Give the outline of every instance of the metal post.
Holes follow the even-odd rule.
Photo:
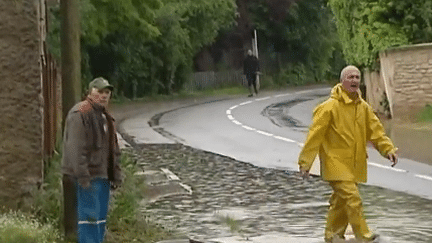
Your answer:
[[[254,30],[254,34],[253,47],[253,53],[257,59],[259,58],[258,55],[258,50],[257,39],[257,35],[256,30]],[[256,82],[257,90],[261,89],[260,88],[260,79],[259,79],[260,77],[258,73],[256,76]]]

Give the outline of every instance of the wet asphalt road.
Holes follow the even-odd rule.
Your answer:
[[[178,230],[194,240],[204,240],[235,236],[245,239],[262,235],[274,235],[306,238],[310,243],[322,242],[328,202],[331,191],[330,187],[318,177],[313,177],[308,180],[301,180],[296,172],[258,167],[226,157],[178,144],[171,145],[139,145],[140,155],[136,156],[139,163],[146,167],[159,168],[166,168],[175,173],[183,183],[191,186],[193,191],[192,195],[185,193],[160,199],[154,203],[147,204],[140,209],[152,222],[156,222],[170,229]],[[363,198],[366,217],[370,228],[384,236],[385,242],[397,243],[418,242],[432,242],[432,204],[430,200],[378,187],[360,185],[360,191]]]
[[[251,98],[235,99],[208,103],[197,106],[175,110],[167,113],[160,117],[158,128],[170,134],[172,139],[183,144],[235,158],[236,160],[249,162],[256,166],[268,168],[275,168],[285,170],[298,170],[297,159],[306,138],[307,127],[311,124],[313,108],[329,95],[330,88],[321,88],[321,89],[292,92],[262,96]],[[417,195],[432,200],[432,166],[405,158],[401,158],[399,164],[394,168],[390,167],[390,162],[384,158],[372,146],[368,150],[369,157],[368,164],[368,184]],[[316,160],[312,169],[313,173],[319,174],[319,164]]]

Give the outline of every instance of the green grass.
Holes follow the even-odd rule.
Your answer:
[[[0,215],[0,242],[5,243],[48,243],[57,242],[61,239],[60,235],[59,230],[55,228],[52,224],[45,223],[45,224],[40,223],[37,219],[30,215],[25,214],[21,212],[11,212],[4,213]]]
[[[228,216],[226,216],[221,218],[222,222],[223,223],[227,225],[230,229],[231,232],[236,232],[240,231],[240,222]]]
[[[425,122],[430,123],[432,122],[432,106],[428,104],[421,110],[418,116],[418,120],[421,122]]]
[[[128,242],[153,242],[169,238],[173,235],[173,232],[167,230],[162,227],[147,220],[143,214],[139,210],[139,202],[143,199],[144,183],[137,177],[132,175],[138,171],[138,166],[134,160],[126,153],[122,153],[122,166],[126,179],[123,184],[115,193],[111,202],[108,218],[107,229],[108,227],[107,243]]]
[[[235,95],[247,94],[249,92],[247,88],[240,85],[233,86],[216,88],[209,88],[201,90],[187,91],[184,90],[178,93],[175,93],[171,95],[159,95],[147,96],[139,98],[133,100],[123,97],[117,97],[110,102],[115,105],[120,105],[125,104],[147,102],[168,101],[181,99],[196,98],[211,96]]]

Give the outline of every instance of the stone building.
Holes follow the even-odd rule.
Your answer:
[[[46,46],[45,42],[46,30],[46,0],[9,0],[0,2],[0,132],[0,204],[10,208],[17,208],[22,207],[30,196],[30,190],[41,183],[43,175],[43,158],[47,155],[46,144],[52,144],[51,138],[44,135],[49,127],[55,128],[55,125],[45,125],[52,123],[51,112],[43,106],[51,106],[56,110],[52,91],[56,89],[49,88],[54,84],[45,82],[47,74],[52,75],[53,66],[47,70]]]
[[[380,105],[386,97],[390,114],[395,118],[414,121],[418,113],[427,105],[432,105],[432,43],[427,43],[387,49],[380,53],[380,72],[365,72],[365,81],[367,88],[367,100],[378,111],[382,110]]]

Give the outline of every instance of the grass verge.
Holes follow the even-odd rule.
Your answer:
[[[133,100],[123,97],[117,97],[110,102],[114,105],[119,105],[133,103],[149,102],[166,101],[176,100],[180,99],[197,98],[211,96],[234,95],[248,94],[248,88],[240,85],[236,85],[234,86],[215,88],[209,88],[201,90],[187,91],[184,90],[178,93],[170,95],[159,95],[147,96],[139,98]]]
[[[16,212],[10,211],[0,215],[0,242],[5,243],[48,243],[57,242],[61,239],[60,235],[59,230],[55,228],[52,224],[41,224],[37,219],[30,215],[20,212]]]
[[[123,151],[122,156],[122,168],[126,178],[123,185],[114,193],[110,205],[110,211],[108,217],[108,233],[106,239],[107,243],[130,242],[154,242],[172,237],[173,233],[159,225],[153,223],[146,219],[143,214],[139,211],[139,204],[143,197],[144,185],[140,179],[134,175],[138,170],[138,166],[135,160],[130,157],[127,151]]]
[[[418,120],[421,122],[423,122],[432,123],[432,105],[428,104],[422,109],[418,116]]]

